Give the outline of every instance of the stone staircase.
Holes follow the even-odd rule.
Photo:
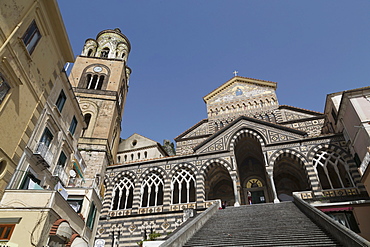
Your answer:
[[[284,202],[275,204],[271,203],[236,207],[229,207],[223,210],[220,210],[207,221],[202,228],[191,237],[183,247],[197,246],[220,247],[232,246],[237,247],[242,247],[253,246],[253,247],[266,246],[343,246],[316,225],[291,202]]]

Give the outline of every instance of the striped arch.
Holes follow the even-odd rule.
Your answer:
[[[314,166],[314,159],[316,154],[322,150],[326,150],[335,154],[339,156],[348,166],[348,170],[349,174],[351,177],[355,186],[359,189],[360,193],[366,193],[366,190],[364,186],[361,182],[361,177],[359,173],[356,165],[351,155],[346,151],[342,148],[332,144],[319,144],[319,145],[312,147],[307,156],[309,161],[312,166]]]
[[[204,163],[199,171],[200,174],[203,178],[204,179],[208,171],[213,167],[217,165],[219,165],[225,167],[229,172],[231,176],[232,170],[232,165],[228,162],[223,159],[215,158],[217,159],[212,159],[208,160]]]
[[[163,205],[166,172],[162,168],[158,167],[150,167],[143,172],[139,180],[138,186],[140,186],[140,207],[146,207]]]
[[[212,200],[216,198],[209,198],[214,193],[221,197],[219,197],[216,199],[222,199],[222,201],[227,201],[232,204],[236,203],[235,202],[235,198],[234,193],[224,195],[222,192],[221,194],[215,190],[215,186],[210,187],[209,185],[212,184],[212,177],[206,177],[213,168],[218,167],[224,168],[227,172],[230,179],[225,179],[223,171],[221,171],[222,175],[217,172],[219,174],[217,183],[213,183],[213,185],[222,183],[223,188],[231,188],[233,191],[233,181],[236,177],[236,171],[232,169],[232,165],[227,161],[223,159],[219,158],[210,159],[205,162],[202,166],[197,177],[197,203],[201,203],[208,200]],[[220,180],[221,176],[224,178]],[[207,195],[208,195],[208,199],[207,199]]]
[[[232,151],[233,151],[236,145],[239,140],[245,137],[250,137],[255,139],[260,143],[261,147],[264,147],[266,142],[262,136],[261,134],[254,130],[248,129],[242,129],[240,130],[239,130],[233,134],[230,140],[229,146],[229,150]]]
[[[125,171],[123,171],[117,174],[116,175],[113,179],[112,182],[115,183],[119,182],[119,180],[123,177],[128,177],[132,178],[133,182],[136,183],[138,178],[137,177],[135,173],[129,170]]]
[[[278,162],[279,158],[285,157],[292,158],[290,159],[301,161],[303,164],[302,170],[303,168],[304,170],[308,184],[314,192],[319,190],[320,189],[319,182],[317,175],[312,165],[308,161],[305,155],[304,155],[298,151],[293,149],[280,149],[272,154],[269,158],[268,166],[267,171],[269,174],[273,175],[276,162]]]
[[[293,149],[280,149],[272,154],[269,159],[269,166],[273,167],[274,164],[276,160],[279,156],[284,155],[285,157],[296,158],[297,158],[303,162],[306,167],[309,164],[305,156],[299,152]]]
[[[196,176],[198,172],[197,168],[193,165],[189,163],[181,163],[176,165],[171,169],[171,170],[168,175],[172,178],[176,172],[180,169],[184,169],[185,168],[190,169]]]
[[[103,205],[102,210],[102,215],[107,215],[109,210],[111,210],[112,203],[113,199],[113,192],[115,184],[119,183],[121,178],[126,177],[128,177],[132,179],[134,184],[136,183],[137,179],[136,174],[131,171],[122,171],[114,176],[112,179],[109,177],[109,173],[105,175],[105,180],[104,180],[106,187],[106,191],[104,197]]]
[[[197,168],[193,165],[188,163],[181,163],[172,168],[169,178],[170,185],[169,189],[170,193],[170,197],[171,199],[170,204],[177,204],[193,202],[197,202],[197,182],[199,175]],[[183,187],[187,191],[183,195]]]
[[[147,169],[143,172],[138,180],[139,183],[141,184],[145,178],[146,178],[148,174],[152,173],[156,173],[161,175],[163,178],[164,179],[167,175],[164,169],[163,169],[159,167],[151,167]]]

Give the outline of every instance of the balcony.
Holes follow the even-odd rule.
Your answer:
[[[57,178],[63,185],[67,185],[68,183],[69,177],[65,170],[63,166],[57,166],[54,171],[53,173],[53,177]]]
[[[53,211],[57,214],[59,218],[67,219],[73,229],[77,232],[82,233],[85,227],[85,222],[74,210],[62,196],[59,192],[55,191],[47,190],[5,190],[5,192],[0,205],[1,208],[12,208],[15,210],[14,214],[18,215],[30,212],[34,209],[49,209]]]
[[[52,163],[54,156],[54,154],[49,150],[49,146],[42,142],[39,142],[36,151],[35,150],[34,155],[40,164],[42,164],[45,168],[49,168]]]

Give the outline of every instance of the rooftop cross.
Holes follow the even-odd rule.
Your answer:
[[[235,70],[233,73],[235,77],[236,76],[238,75],[238,71]]]

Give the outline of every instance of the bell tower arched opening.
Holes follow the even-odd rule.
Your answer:
[[[226,201],[228,205],[234,205],[235,201],[235,198],[233,189],[233,185],[231,177],[227,169],[221,165],[217,164],[210,168],[205,177],[205,192],[206,200],[214,200],[219,199],[222,201]]]
[[[260,203],[269,202],[270,198],[268,189],[267,176],[265,165],[264,158],[260,141],[256,137],[250,133],[247,133],[237,140],[234,150],[234,153],[236,160],[240,184],[241,185],[240,192],[241,204],[249,204],[251,198],[254,198],[252,202],[253,204]],[[258,183],[253,183],[254,179],[258,179]]]

